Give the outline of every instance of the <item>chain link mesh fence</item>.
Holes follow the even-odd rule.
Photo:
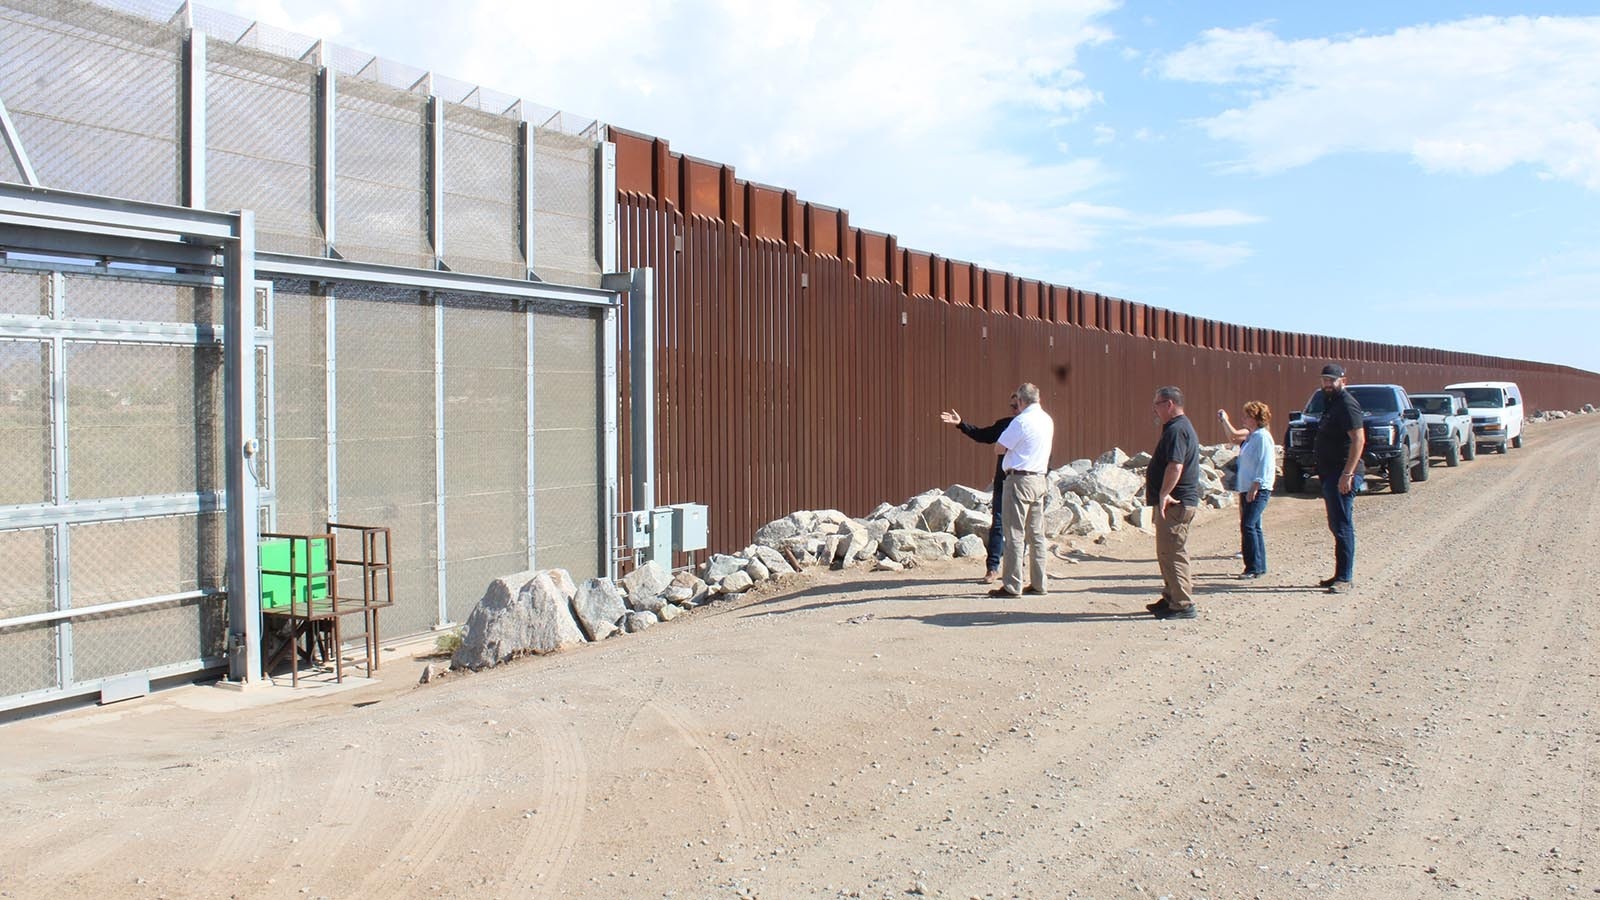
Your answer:
[[[438,619],[434,335],[434,307],[413,291],[341,284],[336,295],[336,364],[338,521],[344,524],[391,527],[396,606],[384,612],[384,628],[392,635],[428,630]],[[339,592],[359,591],[359,583],[340,583]]]
[[[70,470],[69,493],[74,500],[219,490],[223,487],[221,396],[223,359],[220,346],[170,346],[68,341],[66,345],[67,443]]]
[[[600,464],[601,443],[599,394],[601,353],[599,323],[592,314],[570,315],[542,311],[534,315],[534,377],[535,561],[537,568],[566,568],[577,580],[603,573]]]
[[[426,97],[361,79],[349,78],[338,81],[336,121],[337,147],[335,162],[337,195],[335,241],[345,258],[412,267],[430,267],[433,257],[428,235],[427,196]]]
[[[274,288],[274,376],[276,448],[274,489],[277,505],[277,530],[289,533],[308,533],[321,530],[326,524],[328,507],[327,449],[326,332],[325,298],[304,282],[279,281]]]
[[[0,531],[0,570],[7,574],[0,582],[0,619],[43,613],[54,609],[55,560],[53,530],[48,528]],[[40,690],[54,686],[57,680],[56,625],[43,623],[0,630],[0,656],[5,662],[0,668],[0,696]]]
[[[216,325],[222,323],[221,292],[204,286],[176,284],[143,278],[122,278],[100,275],[69,275],[63,278],[63,306],[65,316],[82,319]]]
[[[444,299],[444,390],[446,521],[447,609],[451,621],[463,622],[492,579],[525,570],[528,564],[526,319],[509,301],[452,296]]]
[[[443,161],[443,216],[445,261],[454,271],[519,278],[527,273],[520,242],[521,231],[518,122],[457,104],[447,103],[444,110]]]
[[[213,39],[207,42],[206,171],[207,205],[214,210],[251,209],[256,213],[257,244],[261,250],[306,255],[322,255],[325,238],[316,217],[318,104],[317,66]]]
[[[52,435],[49,398],[50,366],[49,345],[41,341],[0,341],[0,505],[44,503],[51,499],[51,457]]]
[[[595,140],[541,128],[534,128],[534,153],[534,267],[543,280],[583,286],[599,286],[600,274],[595,245],[597,206]]]
[[[0,10],[0,89],[40,182],[54,188],[169,204],[181,203],[180,174],[182,31],[178,24],[159,22],[85,3],[44,0],[9,0]]]

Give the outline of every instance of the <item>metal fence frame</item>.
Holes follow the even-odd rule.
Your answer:
[[[257,445],[254,372],[254,341],[233,340],[254,322],[253,217],[249,212],[225,214],[0,183],[0,241],[8,248],[83,257],[118,257],[152,266],[200,270],[186,280],[221,288],[224,321],[220,330],[174,324],[169,326],[65,321],[55,303],[48,316],[0,316],[0,331],[7,336],[49,339],[58,379],[64,342],[70,338],[193,346],[210,342],[223,345],[224,494],[148,496],[105,501],[71,501],[68,496],[64,397],[59,388],[52,389],[52,502],[0,509],[0,521],[6,528],[47,527],[53,528],[57,609],[0,622],[1,628],[55,621],[68,623],[58,630],[58,688],[0,699],[0,710],[101,689],[108,679],[81,682],[72,675],[71,620],[87,615],[167,604],[212,595],[205,591],[136,598],[74,609],[70,602],[68,525],[158,515],[220,511],[226,515],[228,626],[226,660],[234,678],[259,678],[261,625],[254,571],[236,563],[256,558],[258,492],[246,466]],[[199,659],[145,673],[156,677],[208,667],[223,660]],[[170,273],[158,276],[164,281],[186,279]],[[117,275],[137,278],[137,273],[123,270]]]

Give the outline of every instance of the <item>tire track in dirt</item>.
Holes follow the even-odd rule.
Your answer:
[[[371,833],[375,823],[369,822],[377,791],[376,785],[388,772],[373,753],[362,747],[349,747],[344,752],[333,781],[316,796],[328,798],[318,805],[316,824],[323,830],[300,844],[302,867],[295,880],[314,887],[343,861],[345,852],[356,836]]]
[[[731,762],[709,746],[710,742],[696,737],[696,733],[706,733],[704,728],[690,727],[696,724],[687,711],[670,703],[652,700],[647,703],[648,709],[662,719],[704,762],[713,789],[722,801],[735,842],[749,847],[756,838],[771,839],[771,824],[766,811],[772,804],[763,804],[756,796],[762,793],[759,787],[753,787],[748,776],[736,762]],[[768,781],[765,793],[775,804],[775,796]]]
[[[368,870],[352,896],[393,895],[407,893],[405,887],[430,869],[466,819],[475,813],[473,802],[481,791],[484,756],[478,736],[468,734],[452,742],[443,755],[444,764],[421,810],[410,816],[411,824],[391,846],[383,861]]]
[[[522,725],[539,740],[541,775],[536,807],[523,815],[528,827],[518,850],[505,868],[505,879],[511,891],[518,896],[553,896],[583,834],[582,828],[588,792],[588,762],[574,725],[547,711],[533,711],[524,707],[518,714]]]

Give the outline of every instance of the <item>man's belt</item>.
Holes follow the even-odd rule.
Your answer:
[[[1042,475],[1046,473],[1040,471],[1034,471],[1015,469],[1005,470],[1006,475]]]

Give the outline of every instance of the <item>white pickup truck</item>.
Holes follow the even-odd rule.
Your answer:
[[[1428,452],[1430,456],[1443,457],[1448,467],[1458,466],[1461,459],[1472,460],[1476,455],[1476,442],[1472,425],[1472,418],[1464,395],[1459,392],[1410,393],[1411,401],[1419,411],[1427,433]]]

